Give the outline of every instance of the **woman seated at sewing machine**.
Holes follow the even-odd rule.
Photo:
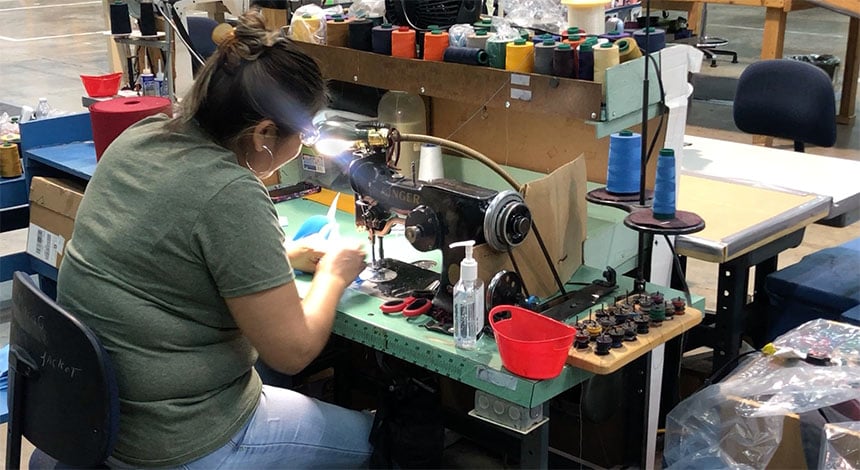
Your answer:
[[[298,373],[320,353],[330,334],[339,297],[365,266],[365,252],[359,245],[332,249],[325,254],[309,249],[284,250],[284,237],[275,209],[261,180],[297,156],[311,116],[326,103],[325,85],[317,64],[279,33],[267,31],[260,15],[251,11],[242,17],[201,71],[177,118],[151,117],[129,128],[106,150],[90,182],[77,215],[74,240],[68,245],[58,278],[58,300],[99,335],[117,371],[121,413],[118,443],[109,463],[115,467],[146,466],[195,468],[354,467],[366,464],[372,450],[367,438],[373,421],[370,415],[327,404],[288,390],[263,385],[253,366],[258,355],[270,366],[284,373]],[[294,284],[293,268],[316,272],[310,290],[302,300]]]

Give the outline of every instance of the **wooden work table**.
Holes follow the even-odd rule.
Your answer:
[[[783,57],[784,39],[788,12],[817,7],[823,7],[850,16],[849,29],[846,48],[846,55],[842,64],[844,70],[840,106],[836,121],[845,125],[854,121],[855,115],[855,106],[858,84],[858,71],[860,71],[860,1],[856,0],[708,0],[704,2],[700,0],[652,0],[652,7],[660,9],[689,11],[688,23],[698,29],[703,3],[708,3],[757,7],[764,7],[766,12],[760,59],[774,59]]]

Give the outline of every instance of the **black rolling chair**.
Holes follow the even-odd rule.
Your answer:
[[[212,32],[219,23],[216,21],[207,17],[197,16],[187,16],[188,32],[191,41],[191,45],[194,50],[204,61],[213,54],[217,46],[212,39]],[[192,75],[196,77],[198,70],[203,66],[196,59],[192,58]]]
[[[736,126],[743,132],[793,140],[795,151],[804,152],[804,142],[828,148],[836,143],[835,96],[831,80],[824,71],[813,65],[804,62],[786,59],[775,59],[757,62],[747,67],[739,78],[733,106],[733,115]]]
[[[113,451],[119,427],[119,406],[117,386],[109,357],[92,331],[39,290],[30,277],[22,272],[15,272],[13,277],[12,314],[9,361],[9,417],[6,453],[6,469],[20,469],[21,439],[25,436],[37,449],[31,461],[31,468],[94,468],[101,467]]]

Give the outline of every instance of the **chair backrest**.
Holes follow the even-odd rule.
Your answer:
[[[187,16],[188,32],[192,46],[194,50],[204,61],[213,54],[217,46],[212,39],[211,35],[213,31],[218,24],[218,22],[207,17],[197,16]],[[192,72],[194,76],[202,66],[196,59],[192,59]]]
[[[28,275],[15,271],[13,278],[9,365],[9,429],[7,435],[7,468],[20,468],[20,443],[22,435],[40,450],[65,465],[91,468],[101,465],[112,452],[117,437],[119,422],[119,402],[114,372],[107,353],[94,333],[40,290]]]
[[[756,62],[747,67],[739,78],[733,108],[734,123],[742,132],[789,139],[795,141],[797,149],[802,151],[802,144],[798,147],[797,143],[808,143],[824,147],[834,146],[836,139],[836,123],[835,96],[831,80],[825,72],[814,65],[799,61],[786,59],[777,59]]]

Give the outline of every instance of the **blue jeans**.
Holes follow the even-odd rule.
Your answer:
[[[317,400],[290,390],[264,385],[259,405],[247,424],[222,447],[203,457],[179,467],[187,470],[242,469],[311,468],[350,468],[367,467],[372,448],[368,441],[373,418],[370,414],[351,410]],[[120,462],[108,461],[112,467]]]

